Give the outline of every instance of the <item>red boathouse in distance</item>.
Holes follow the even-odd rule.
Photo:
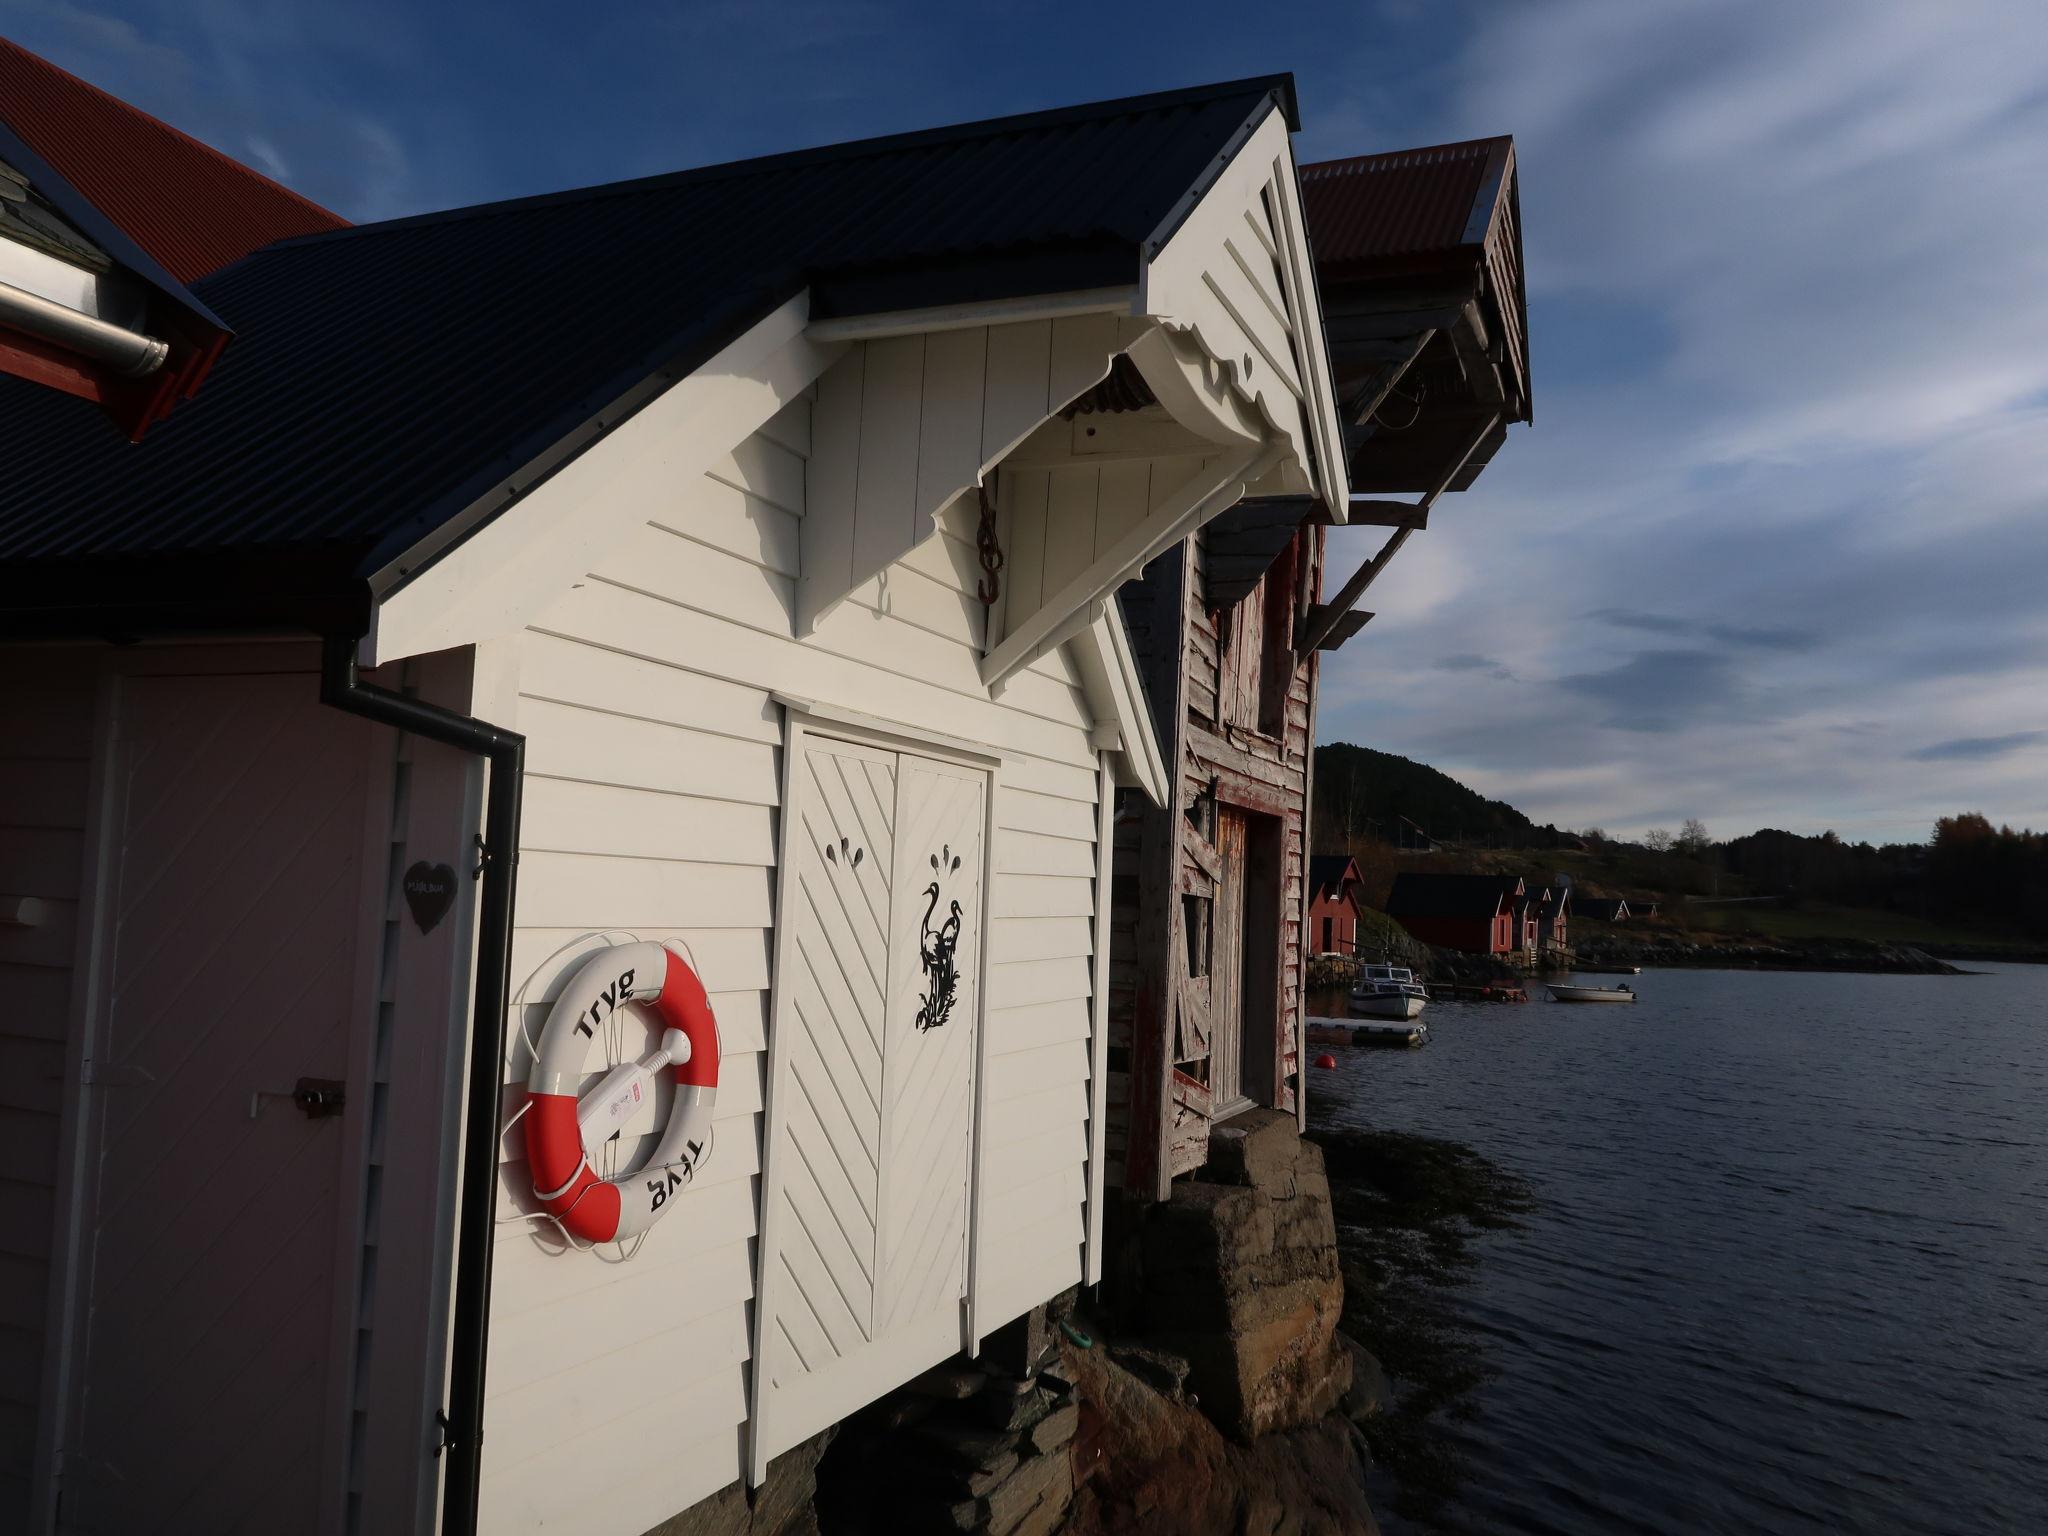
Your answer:
[[[1516,913],[1527,894],[1524,882],[1516,876],[1404,872],[1396,876],[1388,902],[1387,913],[1418,939],[1435,946],[1480,954],[1507,954],[1517,946]]]
[[[1308,942],[1314,954],[1356,955],[1358,947],[1358,891],[1364,880],[1355,859],[1347,855],[1311,855],[1309,866]]]

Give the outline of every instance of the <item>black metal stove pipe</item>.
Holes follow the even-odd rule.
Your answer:
[[[328,637],[323,654],[321,696],[324,703],[487,758],[491,769],[486,807],[473,1017],[467,1080],[446,1436],[442,1531],[453,1536],[472,1536],[477,1527],[496,1197],[502,1062],[507,1018],[525,743],[523,735],[359,680],[355,638]]]

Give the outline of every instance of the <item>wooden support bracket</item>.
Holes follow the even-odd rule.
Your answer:
[[[1316,648],[1322,651],[1335,651],[1361,630],[1375,616],[1372,611],[1354,610],[1338,615],[1335,623],[1329,626]],[[1311,625],[1319,624],[1326,616],[1329,605],[1317,604],[1310,610],[1309,621]]]

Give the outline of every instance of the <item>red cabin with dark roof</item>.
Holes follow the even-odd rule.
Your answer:
[[[1516,876],[1403,872],[1395,877],[1386,912],[1415,937],[1434,946],[1481,954],[1507,954],[1517,947],[1520,936],[1516,927],[1527,900],[1526,884]]]
[[[1359,890],[1364,880],[1354,857],[1339,855],[1312,855],[1309,862],[1310,886],[1308,916],[1308,942],[1313,953],[1352,956],[1358,952]]]

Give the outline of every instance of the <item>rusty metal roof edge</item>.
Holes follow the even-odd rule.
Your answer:
[[[30,180],[30,185],[120,267],[207,326],[231,338],[233,329],[66,179],[0,118],[0,156]]]
[[[1465,229],[1462,243],[1467,246],[1484,245],[1489,241],[1502,201],[1503,192],[1513,177],[1515,160],[1512,136],[1497,141],[1488,156],[1487,166],[1473,200],[1473,207]]]
[[[1482,147],[1492,151],[1494,147],[1514,142],[1511,133],[1364,154],[1308,163],[1300,168],[1304,177],[1318,178],[1362,172],[1369,169],[1395,169],[1434,163],[1454,158],[1471,158]],[[1453,155],[1453,151],[1467,151],[1465,155]]]

